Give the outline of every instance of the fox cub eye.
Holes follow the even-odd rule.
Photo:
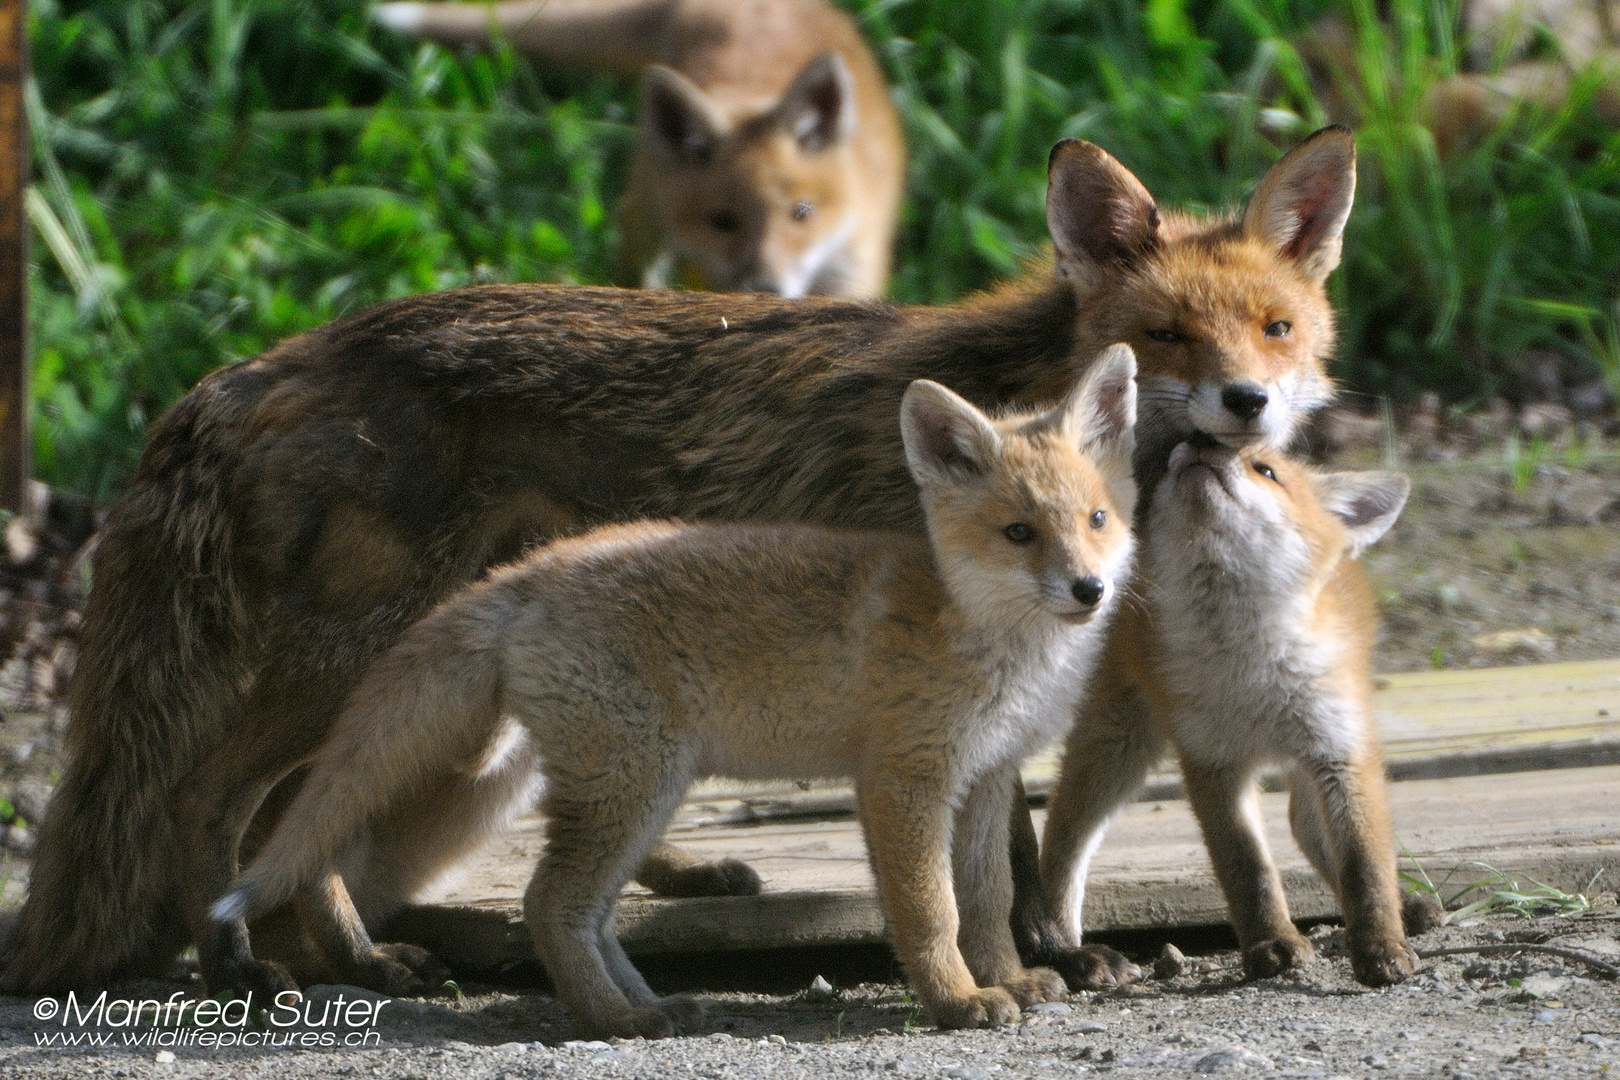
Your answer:
[[[709,218],[709,222],[714,229],[722,233],[732,233],[741,229],[741,220],[732,212],[723,210],[712,213]]]
[[[1152,329],[1147,331],[1147,335],[1151,340],[1162,343],[1178,343],[1184,341],[1184,337],[1175,331],[1162,329]]]
[[[1100,529],[1104,527],[1107,521],[1107,514],[1105,510],[1100,509],[1095,511],[1090,517],[1089,522],[1091,528],[1096,529]]]
[[[792,216],[795,221],[804,221],[811,217],[814,211],[814,207],[810,202],[801,200],[795,203],[792,210]]]
[[[1254,467],[1255,471],[1260,475],[1275,482],[1277,479],[1275,472],[1270,466],[1263,463],[1257,463]]]
[[[1291,331],[1291,323],[1283,320],[1278,320],[1267,325],[1264,329],[1264,333],[1267,338],[1279,339],[1286,336]]]
[[[1027,524],[1020,522],[1016,522],[1007,526],[1003,531],[1008,540],[1016,544],[1025,544],[1034,539],[1034,530]]]

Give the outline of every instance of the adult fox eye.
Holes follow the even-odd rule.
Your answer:
[[[729,211],[718,211],[710,215],[709,220],[712,227],[721,233],[730,233],[738,231],[741,226],[740,219],[733,213]]]
[[[814,211],[813,205],[807,201],[799,201],[794,204],[792,211],[792,216],[795,221],[804,221],[811,217]]]
[[[1287,335],[1291,329],[1291,323],[1283,320],[1278,320],[1267,325],[1264,330],[1264,333],[1267,338],[1281,338]]]
[[[1147,330],[1147,335],[1151,340],[1162,343],[1178,343],[1184,340],[1183,336],[1173,330],[1155,329]]]
[[[1003,531],[1008,540],[1016,544],[1022,544],[1030,542],[1034,536],[1034,531],[1028,524],[1016,522],[1007,526]]]
[[[1106,511],[1099,509],[1092,514],[1089,520],[1090,527],[1094,529],[1099,529],[1103,528],[1107,520],[1107,515]]]
[[[1257,463],[1254,467],[1256,472],[1269,480],[1276,481],[1277,477],[1271,466],[1261,463]]]

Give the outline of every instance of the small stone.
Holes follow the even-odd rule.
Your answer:
[[[951,1080],[988,1080],[988,1074],[982,1069],[973,1066],[961,1065],[946,1070],[943,1075]]]
[[[787,1039],[782,1035],[773,1033],[766,1037],[768,1043],[779,1046],[787,1046]]]
[[[1585,1044],[1600,1048],[1605,1048],[1611,1045],[1615,1041],[1598,1033],[1590,1032],[1580,1034],[1576,1041]]]
[[[588,1041],[582,1040],[569,1040],[562,1044],[562,1048],[582,1053],[587,1052],[596,1053],[609,1051],[613,1048],[606,1041],[593,1040]]]
[[[1073,1025],[1073,1030],[1078,1033],[1105,1033],[1108,1029],[1108,1025],[1104,1022],[1093,1020],[1082,1020]]]
[[[829,999],[836,996],[836,992],[830,983],[825,978],[818,974],[811,982],[806,993],[807,997],[814,999]]]
[[[1569,1010],[1548,1008],[1539,1010],[1534,1014],[1533,1022],[1543,1024],[1553,1024],[1567,1017]]]
[[[175,1063],[176,1057],[172,1051],[166,1050],[161,1050],[156,1053],[154,1059],[155,1063],[161,1065],[166,1065]]]
[[[1024,1010],[1026,1013],[1052,1015],[1071,1014],[1073,1010],[1070,1005],[1064,1002],[1042,1002],[1030,1006]]]
[[[1165,942],[1160,955],[1153,965],[1153,973],[1155,978],[1161,980],[1168,980],[1177,977],[1186,969],[1186,957],[1173,943]]]

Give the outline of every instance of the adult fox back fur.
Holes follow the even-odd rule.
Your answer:
[[[983,408],[1054,403],[1108,345],[1124,340],[1139,356],[1138,467],[1197,427],[1233,444],[1279,441],[1325,399],[1334,321],[1322,284],[1335,262],[1355,176],[1349,133],[1330,128],[1295,148],[1267,173],[1242,216],[1208,221],[1159,210],[1136,177],[1095,145],[1068,140],[1053,150],[1047,209],[1058,270],[952,308],[922,308],[758,296],[495,285],[389,302],[288,341],[260,358],[212,374],[159,422],[131,487],[112,509],[96,556],[63,783],[42,824],[30,894],[18,923],[4,980],[13,991],[59,989],[162,968],[188,940],[198,942],[204,975],[215,988],[285,984],[252,955],[245,926],[210,924],[206,911],[234,879],[241,835],[266,791],[315,752],[364,666],[451,591],[536,543],[602,523],[646,517],[773,520],[922,531],[922,518],[892,417],[910,380],[932,378]]]
[[[692,284],[715,290],[770,291],[794,298],[813,293],[862,298],[881,296],[887,279],[905,172],[904,138],[881,70],[851,16],[824,0],[506,0],[499,3],[385,3],[372,10],[375,20],[408,33],[447,43],[486,44],[499,32],[520,52],[541,63],[643,76],[637,142],[618,214],[621,232],[615,280],[626,285]]]

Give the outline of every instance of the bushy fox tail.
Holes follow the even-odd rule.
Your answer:
[[[394,648],[378,660],[354,691],[304,785],[256,861],[209,912],[215,920],[254,919],[285,903],[299,888],[336,864],[344,848],[360,834],[370,820],[448,768],[475,761],[490,742],[499,722],[499,639],[489,633],[490,620],[473,610],[473,599],[465,595],[451,600],[411,629]],[[487,584],[473,589],[473,598],[497,587]]]
[[[486,45],[502,34],[518,52],[545,64],[634,75],[658,59],[659,46],[670,35],[676,0],[504,0],[495,4],[404,1],[381,3],[372,9],[372,19],[387,28],[446,44]]]
[[[40,826],[28,895],[9,942],[1,986],[10,993],[40,993],[99,985],[118,975],[165,974],[189,935],[175,880],[178,851],[172,812],[173,793],[197,764],[224,736],[251,675],[252,644],[235,567],[237,543],[228,502],[233,479],[232,432],[205,413],[204,395],[194,394],[161,421],[130,487],[113,508],[98,540],[78,662],[70,688],[65,771]]]

